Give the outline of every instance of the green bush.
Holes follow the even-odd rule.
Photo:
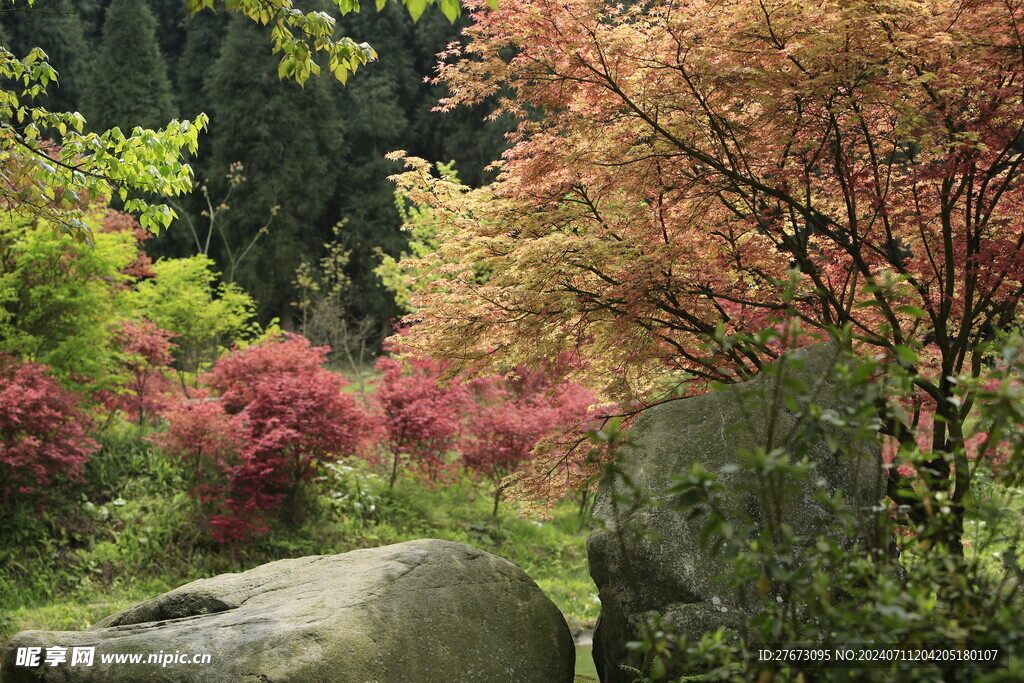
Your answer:
[[[159,327],[172,333],[172,340],[177,346],[174,352],[179,370],[193,375],[210,364],[229,346],[259,333],[252,320],[254,313],[254,302],[247,293],[235,284],[218,282],[219,275],[214,269],[214,261],[203,254],[186,258],[161,260],[153,265],[154,278],[139,283],[131,295],[131,302],[137,315],[153,322]]]
[[[101,389],[113,380],[115,351],[108,327],[127,316],[125,293],[133,278],[130,272],[140,253],[133,230],[102,210],[93,210],[84,218],[92,234],[93,244],[85,244],[59,232],[56,226],[40,221],[32,221],[6,210],[0,210],[0,350],[12,353],[21,360],[37,362],[50,366],[66,385],[80,391],[88,382],[91,389]]]

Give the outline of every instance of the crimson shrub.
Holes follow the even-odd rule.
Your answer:
[[[188,403],[169,413],[170,427],[160,440],[167,450],[191,465],[196,478],[193,492],[208,505],[212,536],[219,541],[246,540],[252,533],[265,533],[267,517],[272,512],[289,522],[302,516],[302,493],[326,461],[358,454],[373,425],[373,419],[348,395],[341,392],[346,379],[321,367],[329,349],[312,347],[308,340],[296,335],[284,335],[254,346],[236,350],[218,361],[205,379],[214,395],[197,403]]]
[[[85,464],[98,448],[98,444],[86,435],[87,417],[78,409],[76,396],[61,387],[49,374],[49,369],[41,364],[20,362],[9,355],[0,353],[0,507],[10,509],[18,497],[34,493],[50,484],[55,477],[79,478]]]

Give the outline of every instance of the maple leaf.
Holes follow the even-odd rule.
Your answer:
[[[474,13],[466,45],[449,50],[436,79],[452,92],[440,108],[473,105],[502,92],[498,110],[520,121],[491,186],[470,191],[427,173],[425,163],[414,159],[397,179],[401,193],[429,211],[440,244],[436,253],[411,261],[406,272],[444,263],[444,274],[415,294],[406,345],[449,364],[448,373],[488,374],[569,354],[580,360],[574,376],[596,387],[601,401],[640,407],[717,382],[748,379],[790,345],[809,343],[847,329],[861,355],[880,353],[912,374],[913,394],[931,399],[940,420],[927,436],[936,463],[948,455],[954,466],[937,464],[925,488],[948,497],[960,515],[970,487],[965,430],[973,401],[951,378],[984,374],[986,345],[1016,323],[1024,287],[1024,183],[1019,182],[1024,150],[1024,46],[1014,28],[1024,19],[1024,7],[1010,3],[967,3],[952,14],[942,0],[887,3],[779,0],[769,10],[745,0],[610,6],[597,0],[526,0]],[[884,431],[910,444],[917,437],[883,414]],[[803,332],[785,338],[764,332],[792,330],[798,321]]]

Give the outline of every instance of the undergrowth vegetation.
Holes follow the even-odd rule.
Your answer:
[[[596,619],[595,589],[588,578],[578,504],[566,501],[549,520],[520,518],[511,510],[499,509],[501,477],[522,467],[537,440],[583,415],[594,397],[580,386],[564,384],[553,368],[441,382],[447,366],[397,352],[379,359],[372,381],[361,367],[356,385],[330,367],[330,348],[255,322],[251,297],[223,281],[208,258],[150,260],[142,250],[144,235],[130,216],[98,206],[88,216],[97,238],[90,248],[58,234],[45,221],[28,221],[0,210],[0,560],[0,639],[22,629],[81,629],[112,612],[196,578],[247,569],[280,558],[333,553],[427,537],[464,542],[494,552],[524,567],[575,622]],[[334,363],[353,355],[336,348]]]
[[[865,444],[880,440],[887,469],[922,469],[935,455],[912,446],[888,450],[879,435],[879,399],[907,380],[905,371],[871,358],[851,358],[837,352],[832,371],[834,385],[825,388],[796,375],[804,360],[795,354],[765,371],[784,392],[740,396],[748,410],[760,410],[771,417],[761,447],[736,450],[733,463],[711,472],[696,462],[665,491],[648,491],[625,475],[619,462],[611,467],[619,507],[664,505],[699,529],[701,552],[723,559],[718,579],[738,596],[728,607],[745,613],[740,625],[722,621],[696,634],[670,613],[644,615],[644,625],[629,644],[628,678],[610,678],[640,682],[697,680],[746,681],[858,680],[887,681],[1020,681],[1024,667],[1018,656],[1024,635],[1020,620],[1024,574],[1019,558],[1024,539],[1021,467],[1021,339],[1013,335],[1005,338],[984,382],[967,377],[957,378],[962,391],[977,391],[975,421],[993,443],[963,454],[973,489],[962,518],[946,496],[932,495],[922,485],[902,491],[904,498],[918,500],[926,515],[916,519],[912,505],[864,505],[853,490],[829,489],[827,463],[811,456],[814,445],[822,442],[849,468],[865,461]],[[819,506],[818,529],[807,530],[786,506],[805,496]],[[853,652],[865,644],[889,649],[874,663],[839,661],[839,651]],[[818,396],[824,390],[851,397],[849,403],[822,407]],[[956,546],[943,544],[945,528],[958,526]],[[614,451],[630,437],[613,432],[607,435]],[[623,524],[621,539],[650,532]],[[731,508],[729,502],[746,495],[748,509]],[[790,657],[763,658],[763,652],[796,652]],[[926,651],[935,661],[905,661]],[[783,408],[793,423],[786,428],[778,418]],[[727,479],[729,472],[742,472],[746,479]]]
[[[100,435],[101,449],[88,465],[85,477],[65,499],[43,509],[22,510],[0,518],[0,641],[25,629],[81,629],[115,611],[194,579],[226,572],[241,571],[272,560],[314,554],[329,554],[422,538],[438,538],[470,544],[497,554],[521,566],[562,610],[572,624],[587,626],[596,619],[599,606],[587,569],[585,542],[577,503],[567,499],[553,509],[551,519],[521,517],[508,510],[500,517],[492,516],[492,493],[466,478],[452,474],[444,486],[431,486],[409,476],[389,488],[387,473],[359,460],[331,463],[306,491],[307,517],[297,527],[279,519],[270,520],[268,533],[241,544],[218,544],[208,535],[201,502],[188,495],[186,467],[170,460],[129,422],[118,422]]]

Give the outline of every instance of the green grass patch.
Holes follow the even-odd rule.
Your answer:
[[[87,482],[46,509],[25,511],[0,520],[0,642],[20,630],[71,630],[84,628],[104,616],[198,578],[245,570],[273,560],[307,555],[330,554],[423,538],[437,538],[466,543],[503,557],[523,568],[551,598],[574,627],[591,627],[598,614],[597,591],[588,574],[585,548],[586,530],[581,530],[577,504],[568,500],[554,508],[550,520],[518,515],[513,504],[503,502],[497,518],[491,516],[491,491],[461,477],[436,485],[404,474],[392,491],[387,489],[387,479],[364,462],[340,463],[318,482],[306,501],[307,517],[298,527],[273,522],[270,534],[233,548],[211,542],[200,505],[188,495],[182,473],[130,425],[121,425],[104,435],[103,450],[90,462]]]

